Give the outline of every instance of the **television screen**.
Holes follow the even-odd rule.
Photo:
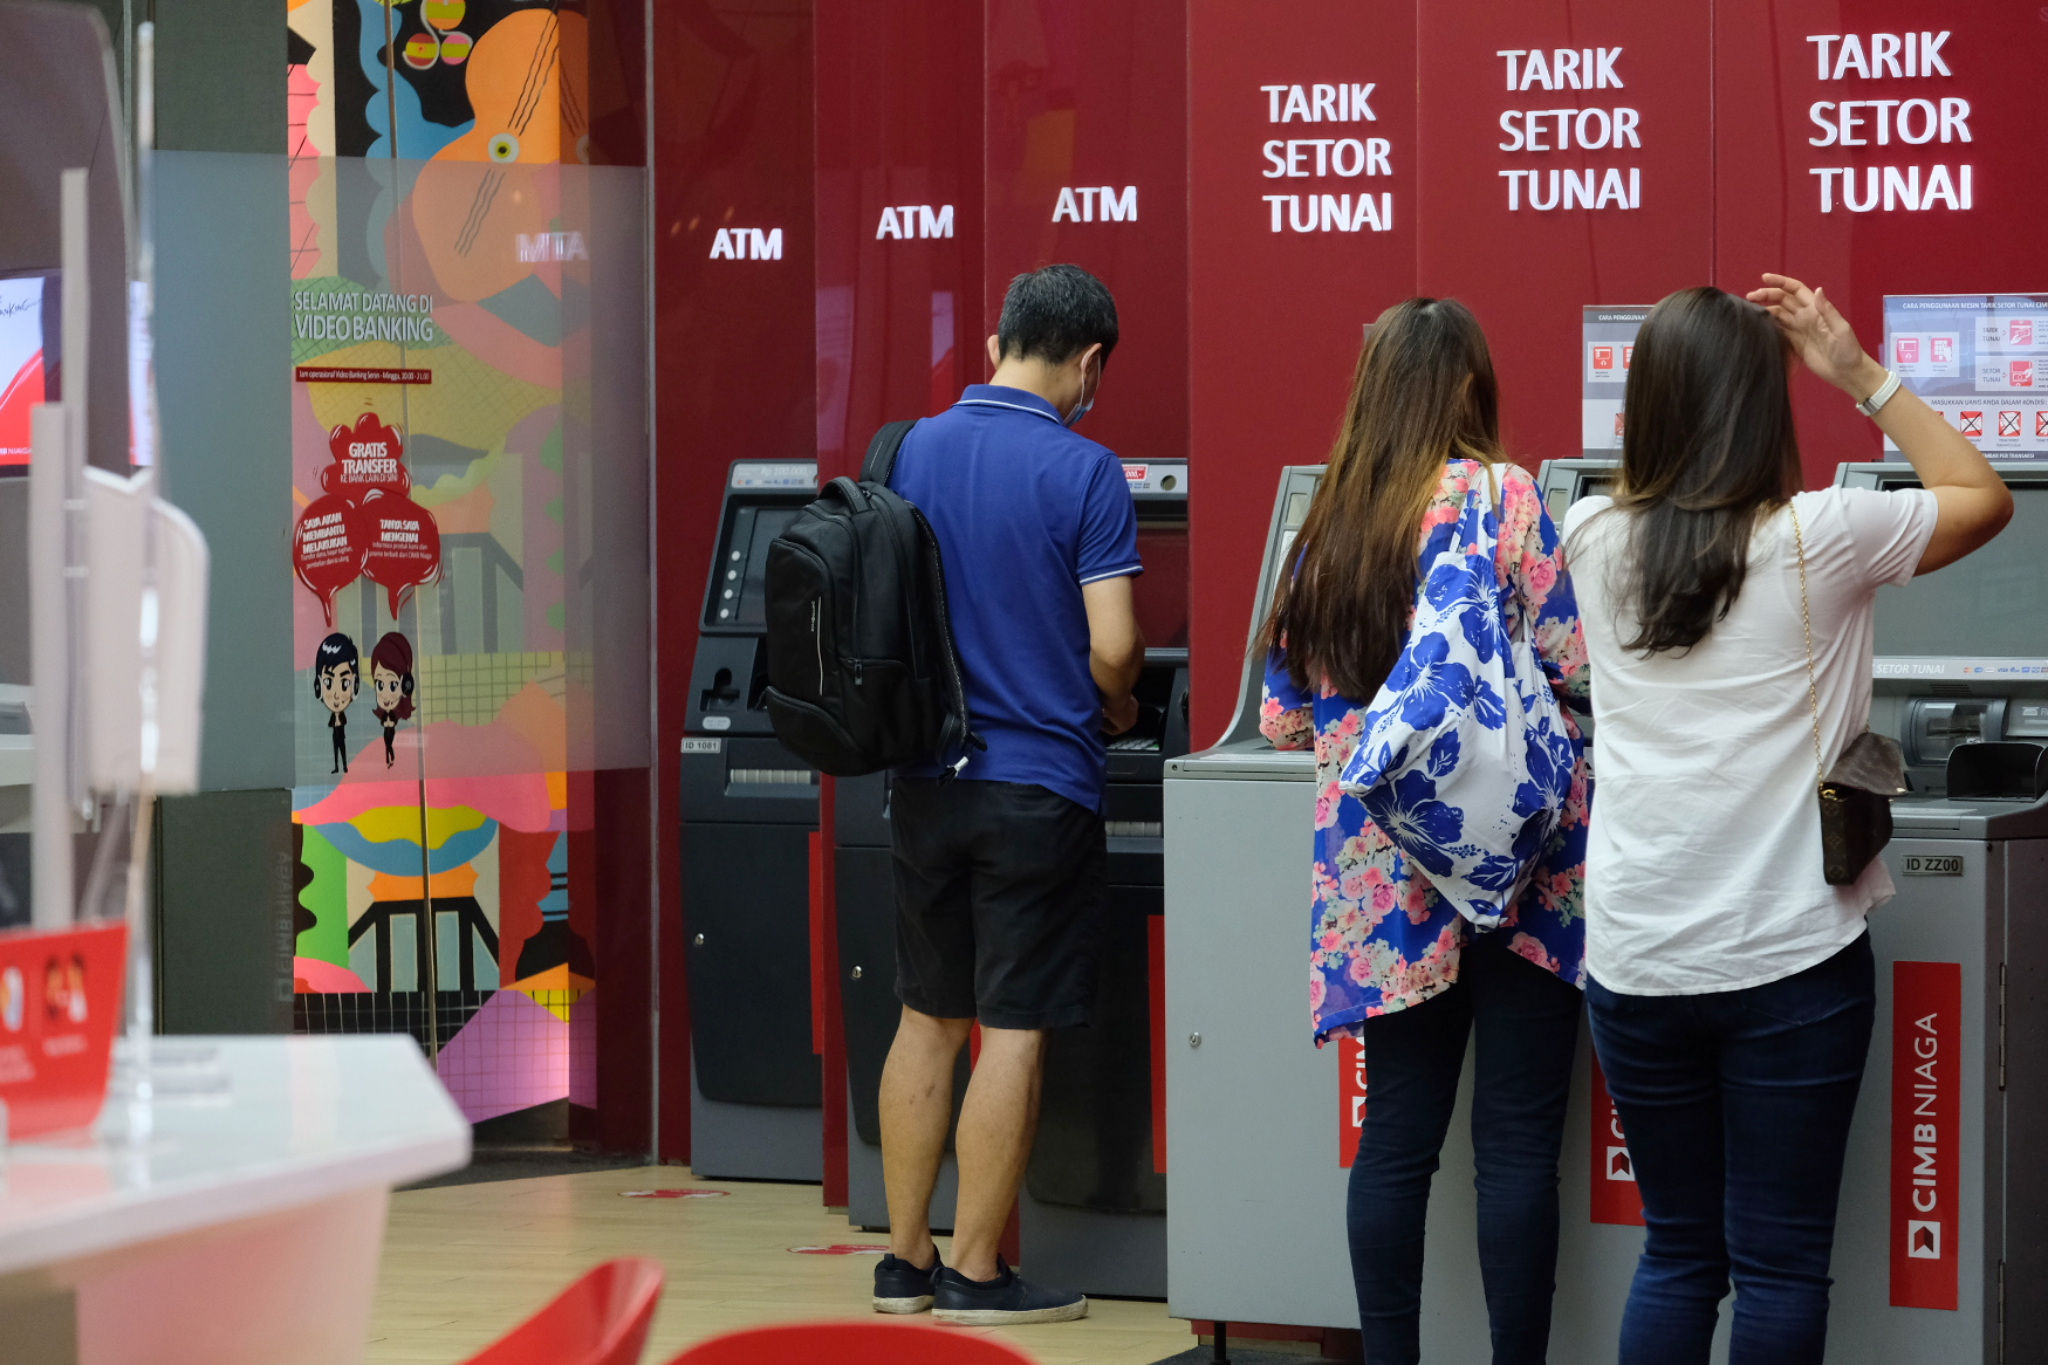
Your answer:
[[[44,370],[44,292],[56,277],[39,273],[0,278],[0,470],[25,470],[31,454],[31,415],[33,407],[54,395],[47,393]]]

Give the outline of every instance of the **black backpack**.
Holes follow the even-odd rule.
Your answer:
[[[777,737],[788,750],[827,775],[853,777],[900,765],[933,762],[964,768],[969,750],[986,748],[970,727],[957,652],[951,635],[939,545],[923,512],[886,486],[901,444],[914,422],[894,422],[876,433],[858,479],[835,477],[770,546],[766,560],[768,713]]]

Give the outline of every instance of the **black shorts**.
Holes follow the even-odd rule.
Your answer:
[[[897,922],[897,995],[913,1010],[940,1018],[975,1018],[990,1028],[1053,1029],[1086,1024],[1093,1010],[1101,951],[1107,869],[1103,817],[1040,785],[982,781],[897,778],[891,807]]]

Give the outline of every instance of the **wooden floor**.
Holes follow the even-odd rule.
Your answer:
[[[667,1266],[667,1284],[644,1361],[658,1365],[692,1343],[734,1328],[784,1321],[868,1315],[874,1256],[794,1255],[790,1246],[878,1242],[820,1207],[818,1187],[696,1181],[679,1167],[648,1167],[410,1191],[393,1196],[367,1360],[373,1365],[456,1365],[544,1303],[588,1266],[619,1255],[654,1255]],[[1187,1323],[1167,1318],[1164,1304],[1096,1300],[1086,1321],[996,1332],[1043,1365],[1146,1365],[1195,1346]],[[621,1190],[676,1187],[726,1189],[728,1197],[678,1200],[621,1197]]]

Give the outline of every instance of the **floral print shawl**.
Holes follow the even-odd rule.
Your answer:
[[[1357,799],[1341,791],[1338,777],[1357,745],[1370,699],[1346,698],[1325,685],[1312,692],[1293,686],[1282,652],[1268,660],[1260,730],[1279,749],[1315,748],[1317,763],[1309,998],[1317,1045],[1337,1034],[1357,1035],[1365,1019],[1420,1004],[1457,980],[1461,950],[1473,930],[1376,826]],[[1558,534],[1530,474],[1516,466],[1501,466],[1500,570],[1512,588],[1508,626],[1533,621],[1536,652],[1554,688],[1582,703],[1587,680],[1583,636],[1571,584],[1561,559]],[[1584,986],[1583,898],[1590,784],[1583,758],[1577,769],[1557,828],[1541,853],[1529,885],[1495,933],[1509,935],[1509,949],[1573,984]],[[1450,461],[1422,521],[1420,564],[1445,551],[1474,481],[1488,478],[1477,461]],[[1577,738],[1577,725],[1567,710],[1565,722]]]

